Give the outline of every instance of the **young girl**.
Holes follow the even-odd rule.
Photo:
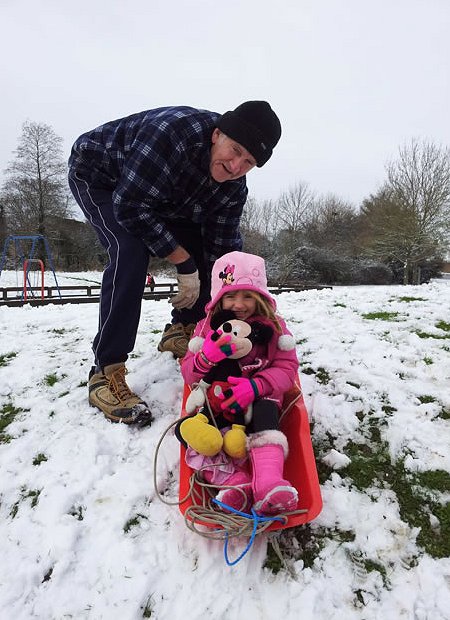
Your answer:
[[[234,459],[221,452],[221,465],[218,469],[218,459],[208,459],[188,449],[188,463],[195,469],[201,469],[203,477],[209,482],[219,485],[224,484],[235,487],[221,490],[217,498],[233,507],[247,510],[252,506],[258,514],[271,515],[293,510],[297,507],[298,499],[297,491],[283,476],[284,462],[288,452],[287,438],[279,429],[278,419],[284,395],[294,384],[297,378],[299,365],[295,349],[295,343],[282,318],[276,314],[276,302],[268,291],[264,260],[260,257],[242,252],[230,252],[216,261],[212,270],[211,300],[205,307],[208,316],[197,324],[191,344],[197,335],[204,338],[202,349],[196,352],[192,345],[182,362],[181,371],[186,383],[192,386],[199,383],[212,368],[233,353],[233,347],[224,346],[224,337],[217,339],[210,325],[211,318],[221,310],[232,310],[238,319],[248,323],[257,322],[272,327],[272,336],[267,344],[255,344],[247,355],[239,360],[243,376],[229,378],[229,389],[223,393],[221,409],[229,414],[240,413],[252,404],[253,413],[250,423],[246,426],[248,458]]]

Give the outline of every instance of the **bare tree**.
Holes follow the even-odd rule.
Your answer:
[[[270,258],[271,252],[271,239],[273,238],[276,227],[276,210],[273,201],[269,200],[259,201],[250,196],[246,203],[240,225],[244,240],[244,251],[251,253],[258,254],[266,259]]]
[[[410,143],[399,149],[399,158],[387,166],[387,182],[371,204],[363,205],[363,212],[371,217],[372,240],[370,244],[372,252],[378,255],[390,256],[403,263],[405,285],[411,281],[420,282],[420,264],[426,260],[433,260],[442,253],[446,238],[450,229],[450,152],[448,148],[440,148],[430,142],[413,139]]]
[[[422,227],[413,210],[398,201],[395,194],[389,186],[385,186],[375,195],[364,201],[361,210],[359,239],[367,255],[387,263],[400,263],[403,267],[403,283],[408,284],[411,280],[420,284],[420,264],[429,260],[437,260],[443,253],[443,240],[439,235],[435,235],[432,228]]]
[[[300,234],[305,224],[311,216],[311,214],[314,204],[314,194],[309,188],[307,183],[299,182],[298,184],[290,188],[285,192],[282,193],[277,205],[277,212],[278,227],[286,231],[294,237]]]
[[[68,189],[66,179],[66,166],[62,156],[62,140],[51,127],[45,124],[27,121],[23,124],[21,137],[15,154],[15,158],[6,169],[6,180],[3,186],[0,199],[5,209],[10,230],[17,232],[37,233],[44,235],[46,231],[46,220],[51,216],[67,217],[71,215],[71,210],[68,199]]]
[[[314,194],[309,188],[307,183],[300,182],[281,194],[280,198],[276,205],[276,236],[274,240],[274,250],[276,251],[277,277],[278,282],[283,284],[288,281],[292,276],[296,259],[295,254],[296,248],[301,245],[304,240],[303,230],[307,222],[311,217],[314,206]]]
[[[345,256],[352,256],[357,254],[356,235],[358,216],[354,207],[337,196],[333,194],[329,194],[315,200],[311,210],[311,214],[305,225],[304,232],[305,239],[307,243],[322,249],[328,249],[335,253]]]
[[[392,191],[395,201],[415,219],[418,231],[439,234],[450,227],[450,152],[448,148],[440,148],[430,142],[413,139],[410,144],[399,149],[399,159],[389,164],[387,168],[388,178],[388,187]]]

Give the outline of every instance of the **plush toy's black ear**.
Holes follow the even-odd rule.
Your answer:
[[[223,323],[232,319],[236,319],[236,314],[231,310],[221,310],[211,318],[210,324],[212,329],[217,330]]]
[[[256,321],[251,324],[251,332],[248,337],[253,344],[266,344],[270,341],[272,337],[274,332],[273,328],[269,325],[265,324]]]

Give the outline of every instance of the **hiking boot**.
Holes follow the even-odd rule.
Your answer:
[[[186,354],[189,341],[195,328],[195,324],[191,324],[184,326],[180,323],[175,324],[167,324],[160,342],[157,347],[159,351],[163,352],[168,351],[172,353],[175,358],[183,358]]]
[[[119,422],[127,424],[135,424],[139,426],[143,426],[150,425],[152,421],[152,415],[146,403],[130,390],[125,379],[126,369],[124,363],[116,363],[104,367],[103,371],[97,372],[93,369],[90,374],[88,386],[89,386],[89,403],[99,409],[104,413],[105,417],[113,422]]]
[[[196,326],[196,323],[194,323],[184,326],[184,329],[189,341],[191,339]]]

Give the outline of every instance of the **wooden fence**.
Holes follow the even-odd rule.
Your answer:
[[[38,306],[51,303],[56,304],[79,303],[98,303],[100,296],[101,285],[90,285],[58,286],[43,286],[43,299],[42,297],[41,287],[27,287],[27,294],[28,298],[25,302],[23,287],[12,287],[0,288],[0,306],[4,305],[9,306],[21,306],[27,304],[34,306]],[[178,289],[176,283],[158,283],[154,285],[153,291],[146,287],[142,298],[155,300],[166,299],[176,294]],[[314,284],[303,283],[293,286],[269,286],[269,291],[275,295],[284,292],[323,288],[332,288],[329,286]]]

